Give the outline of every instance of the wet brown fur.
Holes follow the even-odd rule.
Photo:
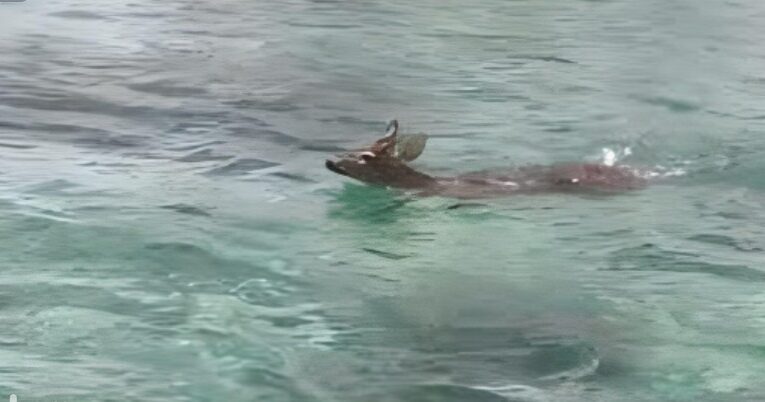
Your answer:
[[[634,170],[625,166],[613,166],[591,163],[570,163],[547,166],[527,166],[501,171],[486,171],[463,174],[453,177],[435,177],[420,172],[407,165],[405,161],[397,157],[396,144],[398,137],[398,124],[395,120],[390,123],[387,135],[367,147],[341,155],[335,160],[328,159],[325,164],[330,171],[370,184],[412,190],[418,190],[417,194],[425,196],[437,195],[464,199],[471,198],[486,198],[511,195],[550,192],[615,192],[643,188],[647,182]],[[415,155],[419,155],[420,149]]]

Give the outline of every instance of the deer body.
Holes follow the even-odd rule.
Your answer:
[[[486,198],[519,194],[528,194],[550,192],[623,191],[645,187],[646,181],[630,168],[623,166],[612,166],[601,164],[591,164],[573,163],[548,166],[526,166],[498,172],[486,171],[469,173],[452,177],[434,177],[420,172],[408,166],[405,162],[413,160],[423,151],[426,139],[423,135],[413,140],[398,138],[398,124],[395,120],[390,123],[385,136],[366,148],[339,156],[339,160],[327,160],[325,164],[328,169],[338,174],[345,175],[369,184],[411,190],[422,196],[432,196],[437,195],[464,199],[469,198]]]

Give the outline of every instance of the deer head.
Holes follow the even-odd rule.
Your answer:
[[[328,159],[324,165],[333,172],[370,184],[402,188],[423,188],[435,183],[434,179],[409,167],[406,162],[416,159],[423,151],[427,138],[424,134],[408,135],[398,135],[399,125],[396,120],[391,120],[384,136],[369,146],[358,150],[338,155],[336,160]]]

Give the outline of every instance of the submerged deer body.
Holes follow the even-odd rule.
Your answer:
[[[385,136],[366,148],[340,155],[338,160],[327,160],[325,164],[328,169],[336,173],[350,177],[368,184],[384,186],[415,191],[418,195],[431,196],[436,195],[459,198],[486,198],[520,194],[528,194],[548,192],[615,192],[641,188],[645,186],[646,180],[629,167],[589,163],[574,163],[545,166],[525,166],[502,171],[485,171],[469,173],[451,177],[438,177],[427,175],[412,168],[405,163],[417,158],[424,149],[426,139],[424,135],[407,136],[398,134],[398,123],[394,119],[389,125]]]

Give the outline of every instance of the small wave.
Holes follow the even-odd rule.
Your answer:
[[[250,158],[248,159],[239,159],[229,164],[212,169],[207,172],[208,175],[223,176],[232,176],[243,175],[255,171],[277,166],[280,164],[258,159]]]
[[[225,144],[226,141],[217,140],[213,141],[208,141],[179,145],[171,147],[165,148],[172,151],[192,151],[201,148],[216,145]]]
[[[648,243],[640,246],[621,249],[612,253],[610,266],[603,270],[616,271],[628,271],[661,272],[679,274],[713,275],[725,279],[748,282],[760,282],[765,281],[765,272],[756,267],[728,262],[714,262],[706,261],[709,256],[670,250]]]
[[[182,86],[168,80],[159,80],[150,82],[129,84],[125,86],[132,90],[157,95],[169,97],[184,97],[205,95],[208,92],[203,88],[187,86]]]
[[[316,181],[305,176],[298,174],[291,173],[287,172],[274,172],[269,175],[272,176],[292,181],[300,183],[316,183]]]
[[[646,104],[665,108],[673,112],[681,113],[698,111],[702,108],[694,102],[683,99],[677,99],[668,97],[660,96],[649,97],[635,96],[635,99]]]
[[[178,213],[192,215],[208,217],[212,215],[206,211],[202,208],[187,204],[181,203],[176,204],[172,204],[159,206],[160,208],[174,211]]]
[[[50,16],[65,18],[69,19],[92,20],[105,20],[109,18],[100,14],[94,13],[89,11],[75,10],[65,11],[50,13]]]
[[[235,156],[231,155],[217,155],[213,154],[212,150],[208,149],[204,149],[186,155],[176,159],[177,161],[191,163],[202,162],[219,161],[232,159]]]
[[[36,145],[26,144],[16,143],[0,142],[0,147],[6,148],[19,149],[32,149],[37,147]]]
[[[381,400],[393,402],[414,401],[430,401],[453,402],[471,401],[476,402],[508,402],[508,399],[502,395],[489,389],[464,385],[444,383],[434,383],[430,384],[419,384],[403,387],[383,397],[368,395],[367,400]],[[541,399],[522,399],[520,400],[536,401]]]

